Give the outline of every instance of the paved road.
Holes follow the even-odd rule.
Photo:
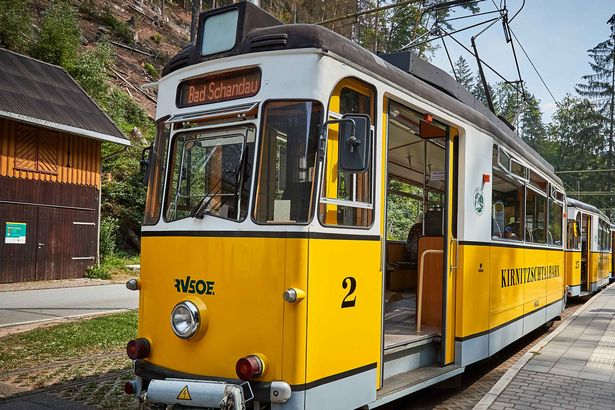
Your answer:
[[[124,284],[109,285],[20,291],[0,292],[0,327],[58,319],[77,316],[129,309],[136,309],[138,305],[138,292],[127,290]]]
[[[562,408],[615,409],[615,328],[615,284],[596,295],[550,338],[546,338],[544,343],[524,355],[514,367],[510,369],[476,407],[480,409],[535,408],[548,410]]]

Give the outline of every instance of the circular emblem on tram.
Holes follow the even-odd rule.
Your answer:
[[[483,193],[481,189],[477,189],[475,192],[474,197],[474,208],[476,212],[478,215],[482,215],[484,211],[484,198]]]

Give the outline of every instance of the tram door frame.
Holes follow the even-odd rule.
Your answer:
[[[458,266],[458,236],[457,228],[458,206],[459,146],[459,129],[453,126],[447,126],[447,134],[444,138],[445,180],[444,202],[442,212],[443,235],[442,274],[442,297],[440,353],[437,361],[442,367],[455,362],[455,323],[457,266]],[[386,258],[384,252],[386,252],[387,214],[389,163],[389,122],[388,117],[391,98],[384,98],[383,105],[383,119],[385,156],[382,169],[384,173],[385,188],[383,190],[384,197],[382,201],[384,210],[382,256],[382,273],[386,272]],[[381,363],[384,363],[384,315],[386,280],[386,275],[383,274],[382,310],[383,314],[382,325]],[[384,366],[382,366],[380,387],[382,387],[384,379]]]
[[[459,130],[449,125],[446,139],[445,162],[446,180],[444,216],[443,234],[445,239],[443,272],[442,317],[441,365],[445,366],[455,361],[455,325],[456,303],[456,283],[458,271],[458,231],[457,227],[458,205],[459,147]]]
[[[592,223],[591,225],[592,215],[582,212],[581,213],[581,247],[582,245],[581,254],[581,287],[580,291],[589,291],[591,288],[590,278],[591,266],[591,240],[592,234],[591,229]],[[583,243],[583,229],[585,226],[585,232],[586,240],[584,245]],[[583,272],[583,255],[585,252],[585,272]],[[583,283],[583,278],[585,278],[585,283]]]

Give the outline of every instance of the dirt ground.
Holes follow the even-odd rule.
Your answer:
[[[40,281],[26,282],[10,283],[0,284],[0,292],[5,292],[27,290],[49,289],[58,288],[93,286],[123,283],[132,278],[138,276],[138,272],[133,272],[135,273],[114,275],[113,278],[108,280],[84,278],[54,280]]]

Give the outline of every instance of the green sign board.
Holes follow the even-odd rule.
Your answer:
[[[26,234],[27,224],[19,222],[6,222],[5,237],[5,243],[10,244],[26,244]]]

